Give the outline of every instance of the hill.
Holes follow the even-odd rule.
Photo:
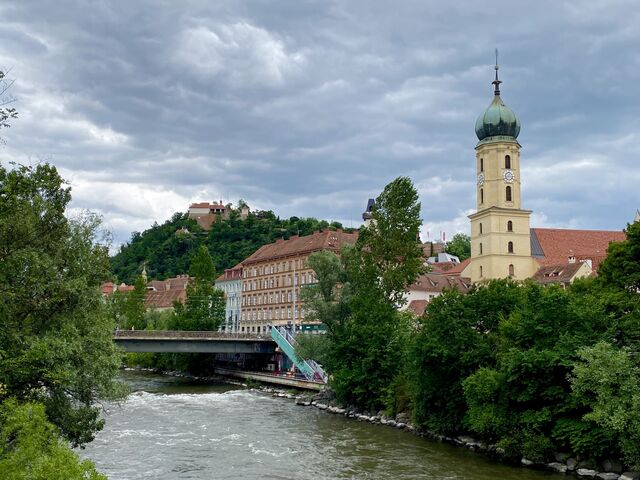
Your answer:
[[[111,258],[111,268],[118,282],[132,284],[140,273],[144,263],[149,277],[160,280],[188,272],[191,257],[201,244],[206,245],[215,263],[216,269],[220,273],[243,260],[265,244],[273,242],[279,238],[287,239],[292,235],[308,235],[317,230],[343,228],[339,222],[329,222],[312,218],[298,218],[280,219],[271,211],[261,211],[251,212],[246,219],[242,220],[237,210],[232,209],[228,220],[221,220],[213,224],[209,232],[204,231],[194,220],[188,218],[186,213],[177,213],[161,225],[155,224],[149,229],[142,232],[133,232],[130,241],[122,246],[117,254]]]

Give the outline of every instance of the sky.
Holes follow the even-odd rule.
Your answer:
[[[492,101],[494,49],[499,48],[502,99],[520,118],[522,205],[533,211],[531,226],[621,230],[640,206],[640,9],[636,0],[447,2],[439,1],[196,1],[38,1],[0,2],[0,66],[15,82],[10,91],[20,117],[1,132],[0,163],[54,163],[72,187],[72,212],[88,209],[100,213],[116,247],[128,241],[132,231],[142,231],[188,209],[190,202],[244,199],[253,209],[270,209],[280,216],[318,217],[358,227],[368,198],[377,196],[388,182],[401,175],[410,177],[420,194],[423,241],[470,230],[467,216],[475,209],[475,120]]]

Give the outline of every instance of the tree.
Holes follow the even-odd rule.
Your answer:
[[[445,252],[458,257],[460,261],[464,261],[471,256],[470,236],[463,234],[459,233],[454,235],[452,239],[447,243],[445,248]]]
[[[594,346],[581,349],[579,353],[581,361],[574,366],[572,384],[573,391],[578,400],[591,406],[591,410],[583,416],[583,420],[595,422],[615,437],[628,465],[634,469],[640,468],[640,371],[631,351],[626,348],[620,349],[606,342],[600,342]]]
[[[58,435],[55,426],[47,420],[43,405],[36,403],[19,404],[14,400],[6,400],[0,407],[0,477],[6,480],[107,480],[105,476],[98,473],[90,460],[81,460]]]
[[[598,279],[600,283],[606,286],[636,292],[640,291],[640,221],[628,225],[625,231],[627,235],[627,239],[622,242],[616,242],[609,245],[607,256],[598,268]]]
[[[410,284],[424,271],[421,245],[416,240],[421,225],[418,195],[410,179],[406,177],[399,177],[387,185],[376,201],[372,213],[372,221],[368,227],[362,228],[357,243],[357,255],[351,257],[350,267],[355,278],[361,278],[376,284],[385,298],[395,306],[403,304],[406,286]]]
[[[146,328],[147,323],[145,317],[146,310],[144,302],[147,293],[145,280],[142,276],[138,276],[134,284],[134,290],[129,292],[124,292],[116,291],[112,296],[110,300],[111,308],[118,328],[142,330]]]
[[[6,79],[6,72],[0,70],[0,128],[6,128],[10,127],[10,120],[17,118],[18,114],[17,109],[7,106],[15,101],[15,99],[6,95],[9,89],[10,89],[14,82],[13,80],[10,81]]]
[[[205,245],[201,245],[194,256],[191,264],[190,273],[191,278],[187,288],[187,298],[185,304],[178,302],[174,304],[175,313],[174,328],[181,330],[194,330],[198,331],[211,330],[217,330],[224,320],[226,303],[223,292],[214,288],[215,270],[212,259]]]
[[[0,165],[0,386],[0,402],[12,397],[21,402],[41,402],[48,418],[73,445],[81,445],[90,441],[103,424],[97,402],[101,399],[119,398],[125,392],[114,379],[118,372],[121,357],[111,338],[115,326],[99,291],[100,284],[110,276],[106,245],[98,243],[100,219],[88,213],[69,220],[64,212],[72,196],[54,166],[42,164],[35,167],[17,166],[9,171]]]
[[[403,296],[407,285],[413,282],[422,270],[422,254],[420,246],[415,240],[420,226],[418,196],[409,179],[401,177],[388,184],[377,200],[370,227],[361,229],[358,241],[354,247],[344,247],[339,260],[333,253],[318,253],[310,256],[309,263],[315,271],[318,282],[303,293],[308,318],[315,318],[327,324],[327,347],[325,357],[326,366],[331,375],[331,385],[339,399],[344,403],[375,411],[381,408],[393,410],[397,404],[395,388],[401,375],[408,338],[411,332],[406,317],[398,312],[396,307],[403,303]]]

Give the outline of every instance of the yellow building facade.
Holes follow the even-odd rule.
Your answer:
[[[476,121],[476,131],[479,141],[476,147],[477,199],[477,212],[469,216],[471,223],[471,261],[462,273],[474,282],[499,278],[511,277],[520,280],[531,277],[537,269],[537,265],[531,254],[530,224],[529,220],[531,211],[522,209],[521,194],[520,145],[517,140],[520,129],[520,124],[516,116],[504,103],[500,97],[498,68],[496,64],[496,71],[494,97],[489,107]]]

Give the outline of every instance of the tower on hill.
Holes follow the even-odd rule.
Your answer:
[[[520,129],[520,123],[514,112],[505,105],[500,96],[498,72],[498,65],[496,60],[494,87],[494,98],[489,106],[476,122],[475,129],[479,141],[476,147],[477,191],[477,212],[469,216],[471,223],[471,261],[464,274],[475,281],[509,277],[524,279],[531,277],[537,269],[531,254],[530,237],[530,210],[521,209],[521,192],[520,145],[517,140]]]

